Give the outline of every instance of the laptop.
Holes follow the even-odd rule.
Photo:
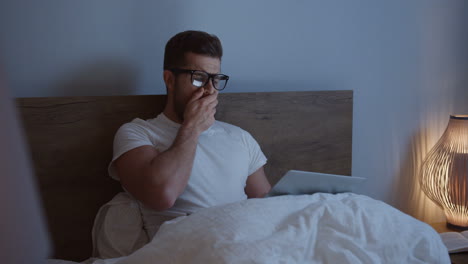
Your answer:
[[[319,192],[326,193],[330,193],[334,194],[347,192],[360,193],[360,188],[366,179],[359,177],[346,176],[304,171],[290,170],[275,184],[266,197],[269,197],[283,195],[292,195],[311,194]]]

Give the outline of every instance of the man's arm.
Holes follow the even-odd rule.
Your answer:
[[[183,192],[188,182],[193,165],[199,135],[213,124],[214,118],[215,108],[217,104],[217,93],[203,98],[203,89],[199,89],[195,93],[187,105],[184,121],[171,147],[167,150],[163,152],[159,152],[153,146],[142,146],[129,151],[125,153],[115,161],[115,166],[122,185],[125,189],[131,193],[134,197],[153,209],[161,211],[172,207],[175,201]]]
[[[142,146],[131,150],[125,153],[115,161],[115,166],[123,187],[133,195],[137,199],[141,201],[148,206],[156,210],[164,210],[172,207],[173,203],[186,187],[193,164],[195,150],[198,140],[198,136],[194,133],[180,131],[173,145],[166,152],[159,152],[152,146]]]
[[[245,193],[247,194],[248,198],[263,198],[270,191],[271,187],[271,186],[266,177],[263,166],[262,167],[248,177],[245,189]]]

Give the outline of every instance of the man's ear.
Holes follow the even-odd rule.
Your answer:
[[[163,73],[163,78],[167,89],[167,93],[171,92],[171,93],[173,92],[173,88],[175,84],[175,78],[174,73],[168,70],[164,70]]]

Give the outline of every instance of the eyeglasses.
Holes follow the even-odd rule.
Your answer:
[[[222,74],[210,74],[204,71],[198,70],[179,69],[175,68],[176,69],[170,69],[171,72],[178,73],[190,73],[191,75],[191,84],[197,87],[202,87],[208,84],[209,80],[211,79],[213,87],[217,90],[219,91],[223,90],[226,86],[229,79],[229,76]]]

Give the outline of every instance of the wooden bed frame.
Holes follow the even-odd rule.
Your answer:
[[[119,183],[110,179],[107,172],[107,167],[112,157],[112,145],[115,132],[123,124],[137,117],[144,119],[153,118],[163,110],[166,97],[162,95],[145,95],[139,96],[84,97],[18,98],[17,102],[25,128],[45,212],[54,248],[54,258],[81,261],[90,257],[92,252],[91,231],[94,219],[99,208],[121,190]],[[349,91],[311,91],[309,92],[280,92],[220,94],[216,118],[238,126],[250,132],[259,143],[268,160],[265,170],[272,185],[289,169],[296,169],[346,175],[351,175],[353,93]]]

